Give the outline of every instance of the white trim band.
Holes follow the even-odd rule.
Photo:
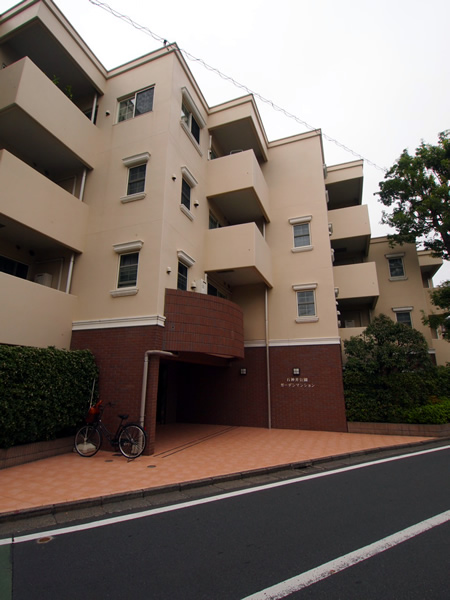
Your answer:
[[[107,329],[125,327],[148,326],[165,326],[166,317],[162,315],[150,315],[146,316],[142,316],[121,318],[101,319],[96,320],[76,321],[72,323],[72,330],[77,331],[99,329]]]

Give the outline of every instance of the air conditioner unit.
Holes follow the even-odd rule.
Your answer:
[[[197,285],[197,293],[207,294],[207,283],[205,280],[201,279],[199,281],[198,279],[196,283]]]
[[[38,273],[40,274],[36,274],[34,278],[34,282],[44,286],[51,287],[52,283],[52,275],[48,273]]]

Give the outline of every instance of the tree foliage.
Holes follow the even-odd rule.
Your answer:
[[[345,341],[344,345],[347,358],[344,373],[344,385],[348,420],[388,422],[398,422],[404,420],[405,410],[426,403],[431,395],[438,393],[438,387],[436,373],[428,353],[428,347],[424,336],[416,330],[403,324],[394,322],[385,315],[381,315],[372,321],[363,334]]]
[[[392,244],[414,243],[419,239],[426,250],[431,250],[433,254],[446,259],[450,259],[450,186],[450,130],[439,133],[437,146],[422,142],[412,157],[405,148],[399,158],[385,175],[385,179],[379,185],[379,200],[391,211],[383,211],[382,223],[387,224],[397,232],[388,236]]]
[[[436,329],[441,328],[443,338],[450,342],[450,281],[445,281],[430,294],[432,304],[441,310],[439,313],[434,313],[428,316],[424,316],[422,320],[424,324]]]

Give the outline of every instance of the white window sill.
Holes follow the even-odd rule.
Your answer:
[[[180,122],[181,126],[187,135],[193,145],[201,157],[203,154],[200,148],[199,144],[191,132],[186,124],[182,119]]]
[[[184,204],[180,204],[180,209],[182,213],[186,216],[192,221],[194,220],[194,216],[191,212]]]
[[[389,281],[404,281],[408,279],[406,276],[402,276],[398,277],[389,277]]]
[[[139,292],[137,287],[129,287],[127,288],[122,288],[114,290],[111,290],[110,293],[112,297],[118,297],[135,295]]]
[[[291,252],[294,253],[304,252],[313,250],[313,246],[312,245],[308,245],[306,246],[296,247],[291,249]]]
[[[319,320],[320,319],[316,316],[307,316],[303,317],[297,317],[295,321],[297,322],[295,323],[309,323],[318,322]]]
[[[146,197],[146,193],[145,192],[142,192],[138,193],[125,196],[120,198],[121,203],[126,203],[144,199]]]

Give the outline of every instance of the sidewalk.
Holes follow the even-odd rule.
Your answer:
[[[183,487],[201,480],[206,484],[226,477],[238,479],[252,471],[259,473],[293,465],[302,466],[320,459],[347,456],[354,453],[361,453],[428,442],[431,438],[310,431],[264,429],[213,425],[174,424],[162,426],[157,430],[155,454],[128,461],[122,455],[102,450],[93,458],[83,458],[75,453],[69,453],[0,471],[0,519],[4,521],[22,514],[35,514],[38,509],[68,509],[73,505],[101,504],[106,498],[118,500],[137,495]]]

